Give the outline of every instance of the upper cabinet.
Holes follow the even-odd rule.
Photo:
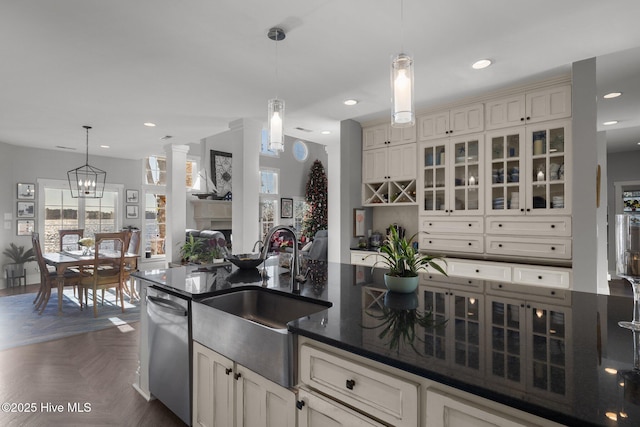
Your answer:
[[[382,124],[369,127],[363,129],[363,150],[369,150],[383,147],[391,145],[396,145],[416,142],[416,127],[394,128],[388,124]]]
[[[484,104],[481,103],[432,114],[417,117],[418,139],[422,141],[442,138],[480,132],[484,131]]]
[[[555,87],[532,91],[486,102],[486,129],[490,130],[525,124],[535,123],[569,117],[571,116],[571,85],[564,85]]]

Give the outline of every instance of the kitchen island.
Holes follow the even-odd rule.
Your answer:
[[[417,294],[395,298],[385,293],[381,272],[360,266],[321,263],[313,265],[308,281],[302,287],[300,296],[332,302],[330,308],[290,323],[289,330],[298,335],[302,342],[318,342],[321,348],[334,348],[342,355],[353,355],[355,360],[371,361],[370,367],[380,366],[454,390],[535,416],[539,425],[541,419],[568,425],[588,425],[599,426],[640,424],[640,377],[633,372],[634,346],[632,332],[618,326],[618,321],[632,319],[633,300],[629,297],[619,297],[489,282],[423,276]],[[262,270],[242,271],[229,267],[207,270],[188,267],[137,273],[137,277],[152,285],[194,299],[229,292],[235,289],[258,286],[289,293],[289,277],[274,265]],[[402,339],[392,344],[390,332],[381,337],[386,319],[404,313],[423,313],[434,312],[435,327],[413,325],[416,336],[412,343]],[[418,394],[420,401],[431,399],[428,386]],[[424,426],[431,424],[423,408],[418,416]],[[397,324],[405,328],[413,327],[405,320]],[[530,420],[520,421],[525,426]]]

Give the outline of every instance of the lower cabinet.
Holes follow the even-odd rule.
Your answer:
[[[237,426],[258,427],[296,427],[296,397],[294,392],[270,381],[246,368],[194,341],[193,346],[193,425],[207,427],[233,427]]]
[[[426,394],[426,402],[427,426],[432,427],[520,427],[532,425],[515,419],[510,419],[506,415],[494,412],[470,402],[452,397],[429,389]]]
[[[298,393],[299,395],[299,402],[298,427],[383,427],[384,425],[368,417],[318,394],[310,392],[304,389],[300,389]]]

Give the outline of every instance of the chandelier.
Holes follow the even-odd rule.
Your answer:
[[[69,185],[72,198],[102,198],[103,196],[106,179],[106,172],[93,166],[89,165],[88,158],[89,130],[91,127],[86,125],[82,127],[86,130],[86,161],[84,165],[67,172]]]

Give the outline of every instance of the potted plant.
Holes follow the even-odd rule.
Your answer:
[[[25,250],[24,246],[18,246],[11,242],[9,247],[2,252],[13,262],[5,266],[6,275],[7,279],[12,279],[25,276],[24,264],[35,259],[33,248]]]
[[[407,293],[412,292],[418,287],[419,279],[418,271],[422,268],[431,267],[442,274],[447,275],[442,267],[437,261],[441,261],[447,263],[441,257],[418,253],[412,242],[417,235],[417,233],[410,237],[408,240],[400,236],[395,226],[391,225],[389,228],[389,233],[381,246],[378,254],[382,259],[373,264],[373,268],[381,264],[390,270],[384,276],[385,284],[390,291]]]
[[[192,263],[200,262],[204,254],[205,250],[205,245],[203,241],[199,239],[195,239],[193,235],[190,234],[188,240],[181,246],[180,251],[182,258],[183,262],[194,262]]]

